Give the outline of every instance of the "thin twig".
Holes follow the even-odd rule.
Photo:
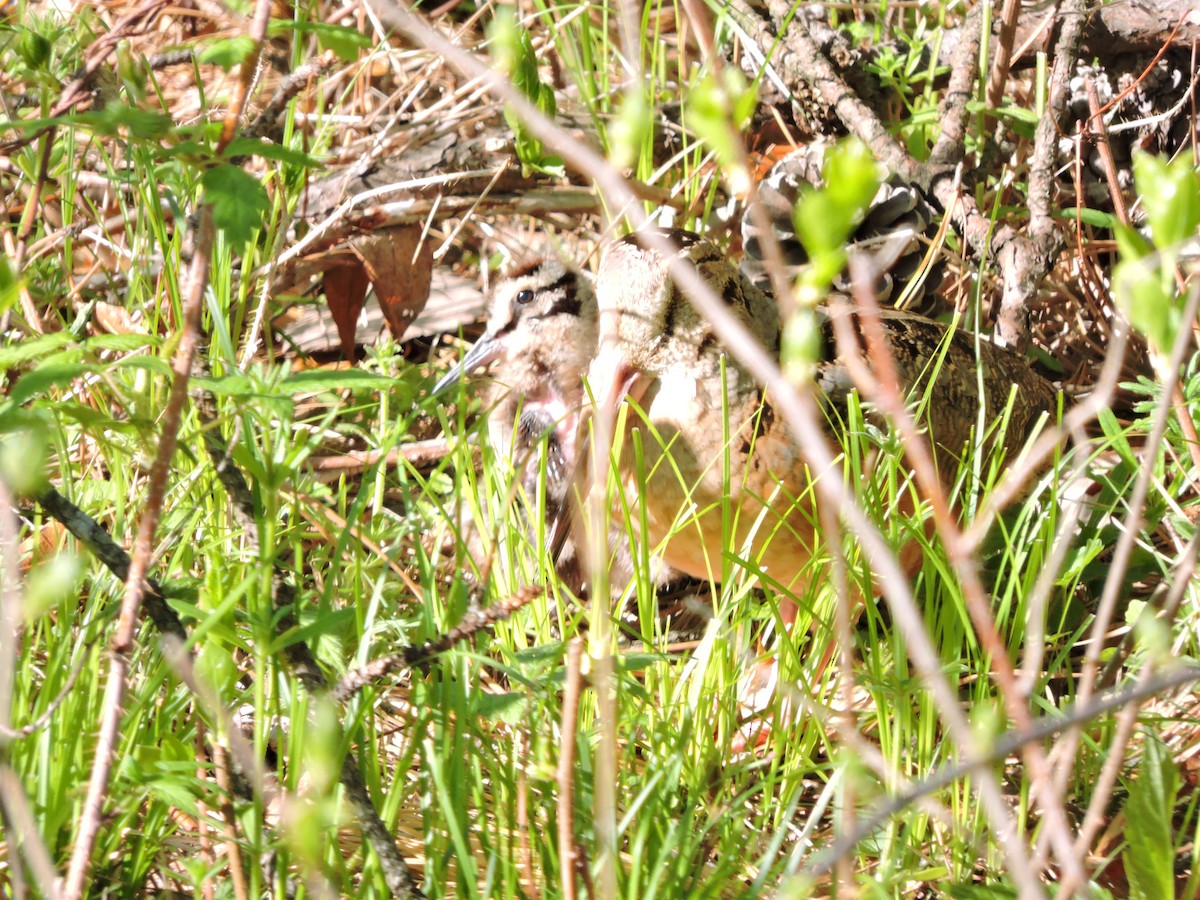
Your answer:
[[[126,581],[131,559],[112,539],[97,522],[77,508],[52,488],[47,488],[37,499],[44,512],[60,522],[104,564],[115,577]],[[245,798],[250,799],[257,793],[262,797],[264,780],[257,770],[253,754],[241,753],[242,773],[247,777],[236,782],[230,777],[224,749],[219,743],[214,743],[213,752],[218,784],[224,793],[220,814],[224,820],[231,866],[241,866],[235,837],[236,830],[232,799],[236,789],[241,789]],[[152,622],[162,635],[165,646],[184,656],[190,666],[191,658],[184,649],[188,636],[180,619],[166,602],[164,589],[153,578],[146,578],[144,604]],[[20,730],[23,734],[39,727],[66,695],[82,667],[82,659],[48,710],[38,721]],[[237,875],[234,885],[237,894]]]
[[[202,798],[197,798],[196,813],[194,824],[200,856],[207,870],[216,871],[213,843],[210,837],[212,826],[207,802]],[[208,777],[206,765],[209,761],[206,756],[204,743],[207,733],[203,720],[199,720],[193,736],[193,749],[196,759],[196,769],[193,776],[197,783],[203,783]],[[215,900],[215,892],[211,880],[206,879],[201,888],[201,900]],[[241,877],[240,873],[233,876],[235,883],[240,881]],[[240,900],[245,895],[238,895]]]
[[[41,196],[49,176],[49,167],[54,146],[56,130],[50,127],[42,137],[42,151],[40,155],[36,177],[26,203],[18,230],[16,246],[12,262],[14,270],[20,273],[24,264],[28,240],[36,223],[43,220],[39,215],[41,204]],[[19,295],[23,312],[30,328],[40,334],[45,332],[46,328],[26,286],[19,285]]]
[[[435,657],[509,617],[543,594],[543,588],[536,586],[528,586],[520,589],[509,598],[502,600],[487,608],[468,611],[459,624],[437,639],[372,662],[346,673],[331,691],[338,702],[346,702],[362,689],[397,671],[404,669],[425,669]]]
[[[337,455],[308,457],[303,464],[306,468],[316,473],[318,480],[336,479],[361,473],[366,469],[381,463],[388,468],[394,468],[402,461],[417,469],[430,469],[441,463],[455,448],[457,443],[445,437],[407,443],[388,451],[373,450]],[[473,460],[480,461],[481,455],[478,447],[472,446],[471,451]]]
[[[258,71],[263,46],[271,11],[271,4],[267,2],[258,2],[255,7],[255,13],[249,29],[251,39],[254,41],[254,51],[239,67],[239,75],[232,98],[227,108],[218,145],[221,150],[229,146],[236,136],[249,95],[251,86]]]
[[[940,769],[902,793],[882,804],[872,813],[860,820],[854,832],[840,836],[813,860],[810,871],[819,875],[829,871],[841,855],[852,851],[857,844],[875,831],[885,822],[922,798],[938,791],[969,775],[984,772],[1030,743],[1043,741],[1054,734],[1093,721],[1103,714],[1135,704],[1166,691],[1200,679],[1200,667],[1180,664],[1179,669],[1157,679],[1146,680],[1131,688],[1095,698],[1087,702],[1076,702],[1060,715],[1036,720],[1027,729],[1011,731],[989,744],[984,752],[972,754]]]
[[[0,715],[0,744],[6,741],[14,740],[30,736],[49,724],[58,708],[70,693],[88,660],[88,654],[84,652],[72,668],[57,696],[47,705],[44,711],[37,719],[19,728],[12,728],[3,723],[4,716]],[[0,640],[0,651],[4,650],[4,642]],[[17,656],[7,657],[15,660]],[[0,616],[0,622],[4,617]]]
[[[60,897],[57,874],[49,852],[38,830],[38,823],[18,774],[7,765],[0,764],[0,822],[4,823],[7,836],[7,853],[14,872],[19,870],[19,862],[15,852],[19,846],[25,860],[35,877],[42,896],[50,900],[56,900]]]
[[[831,578],[835,598],[842,598],[835,605],[835,622],[838,650],[838,689],[843,707],[836,726],[839,735],[858,735],[854,701],[855,686],[853,621],[859,610],[851,608],[843,536],[839,521],[822,506],[817,507],[823,534],[830,548]],[[843,783],[837,817],[837,830],[844,833],[854,830],[859,815],[857,790],[853,778],[846,778]],[[850,854],[846,854],[836,862],[835,883],[846,891],[853,891],[855,863]]]
[[[530,765],[530,729],[520,727],[515,733],[515,743],[514,750],[516,774],[516,820],[518,831],[518,848],[520,867],[524,877],[524,891],[533,900],[540,900],[541,894],[535,872],[530,836],[528,769]]]
[[[1087,94],[1090,114],[1090,133],[1101,159],[1115,216],[1123,225],[1130,226],[1130,220],[1123,192],[1119,183],[1117,169],[1094,80],[1089,77],[1086,81]],[[1181,385],[1177,382],[1172,392],[1172,401],[1175,407],[1176,418],[1185,438],[1185,443],[1194,466],[1200,471],[1200,438],[1184,397]],[[1194,81],[1193,88],[1188,90],[1188,95],[1194,97]]]
[[[7,834],[6,851],[13,877],[14,896],[18,895],[23,856],[44,896],[58,898],[56,871],[23,787],[16,773],[7,765],[10,755],[6,746],[11,739],[20,736],[9,728],[16,678],[16,667],[22,659],[19,644],[23,614],[21,590],[19,539],[20,530],[9,486],[0,478],[0,823]]]
[[[303,90],[312,81],[325,75],[332,67],[336,58],[332,53],[328,53],[319,60],[301,65],[293,71],[279,84],[270,100],[246,126],[243,133],[249,136],[275,138],[278,127],[275,122],[283,112],[289,102]]]
[[[1099,775],[1094,784],[1091,798],[1076,840],[1076,851],[1082,858],[1091,847],[1097,832],[1105,820],[1109,801],[1124,762],[1124,753],[1138,720],[1141,702],[1159,691],[1155,690],[1144,697],[1131,698],[1119,715],[1115,733],[1105,748],[1105,758]],[[1165,607],[1165,617],[1169,622],[1173,617],[1195,573],[1197,552],[1200,547],[1200,534],[1196,534],[1187,545],[1175,570]],[[1144,667],[1134,690],[1148,691],[1157,686],[1154,678],[1156,666],[1153,656]],[[1075,885],[1064,878],[1062,891],[1069,892]]]
[[[839,512],[860,540],[869,561],[878,574],[895,621],[903,633],[911,660],[936,700],[938,709],[957,743],[969,754],[980,743],[948,682],[905,577],[888,545],[846,488],[819,420],[821,415],[812,398],[797,391],[745,327],[667,239],[652,231],[644,233],[644,242],[672,261],[670,275],[699,310],[720,332],[730,353],[767,387],[778,410],[792,430],[797,445],[809,463],[819,500]],[[481,78],[496,95],[512,106],[535,135],[576,169],[593,179],[614,209],[626,209],[634,226],[646,225],[646,218],[624,179],[601,156],[547,119],[511,84],[407,10],[393,9],[395,22],[408,35],[442,57],[468,77]],[[1018,840],[1015,822],[994,773],[983,773],[976,783],[983,805],[1012,868],[1027,896],[1043,896],[1041,885],[1031,874],[1026,845]]]
[[[1001,27],[996,47],[996,52],[988,79],[985,96],[988,107],[993,110],[998,109],[1003,99],[1004,88],[1008,78],[1013,52],[1014,42],[1021,5],[1020,0],[1004,0],[1001,16]]]
[[[23,614],[21,592],[19,533],[20,529],[14,509],[13,499],[6,482],[0,478],[0,749],[7,743],[16,680],[16,666],[21,657],[18,641]]]
[[[124,582],[128,579],[131,564],[129,554],[119,546],[98,522],[85,513],[52,487],[48,487],[39,494],[36,501],[43,512],[62,524],[79,541],[117,578]],[[179,617],[166,601],[167,591],[154,578],[146,577],[143,584],[144,604],[148,616],[161,633],[170,634],[182,641],[187,641],[187,632]]]
[[[169,397],[162,418],[162,430],[155,459],[151,469],[147,494],[131,559],[117,625],[110,647],[110,664],[91,776],[77,830],[63,895],[68,900],[77,900],[82,896],[90,864],[91,853],[100,827],[104,799],[116,749],[117,733],[127,688],[126,677],[146,584],[146,572],[153,550],[153,541],[160,517],[183,408],[187,398],[187,384],[199,337],[202,303],[207,280],[215,231],[211,206],[206,203],[201,208],[196,242],[188,275],[183,324],[173,364],[173,375]]]
[[[393,837],[377,811],[359,771],[356,754],[348,752],[342,767],[341,781],[348,800],[355,811],[360,829],[378,857],[387,884],[395,897],[408,898],[423,897]],[[203,429],[206,449],[231,503],[231,508],[251,549],[257,554],[261,548],[261,537],[255,514],[253,494],[242,473],[233,465],[231,454],[221,441],[216,416],[215,399],[209,391],[200,391],[197,401],[197,409],[202,421],[209,427]],[[320,694],[328,690],[328,681],[307,644],[302,641],[288,641],[283,648],[284,657],[293,673],[310,692]],[[299,627],[294,613],[295,587],[276,562],[271,582],[272,603],[277,613],[277,632],[282,635]]]
[[[1062,118],[1067,106],[1070,76],[1075,67],[1089,9],[1094,5],[1092,0],[1065,0],[1059,11],[1062,27],[1055,48],[1054,63],[1051,71],[1047,106],[1037,126],[1028,177],[1027,201],[1030,212],[1029,236],[1014,237],[996,252],[1003,276],[1003,286],[996,326],[997,339],[1007,345],[1019,350],[1027,346],[1029,305],[1044,278],[1056,260],[1063,244],[1062,233],[1053,218],[1056,158]]]
[[[871,108],[850,88],[822,52],[803,15],[793,15],[793,4],[788,0],[769,0],[767,5],[776,23],[792,22],[783,40],[792,52],[788,59],[795,61],[792,74],[804,80],[836,114],[842,123],[869,146],[875,156],[890,170],[911,181],[916,171],[916,164]]]
[[[1154,472],[1153,460],[1162,444],[1171,410],[1171,390],[1178,377],[1183,357],[1192,340],[1191,329],[1181,328],[1175,342],[1167,369],[1167,383],[1163,385],[1163,396],[1155,410],[1150,433],[1142,450],[1146,462],[1141,466],[1124,514],[1121,533],[1116,545],[1090,633],[1076,695],[1079,703],[1086,704],[1093,694],[1099,670],[1099,661],[1118,598],[1126,586],[1125,576],[1141,526],[1142,515]],[[1063,785],[1073,769],[1074,758],[1081,735],[1079,729],[1070,729],[1060,740],[1054,751],[1059,760],[1058,781]],[[1200,286],[1192,286],[1185,309],[1183,321],[1194,322],[1200,307]]]
[[[233,804],[234,786],[227,753],[223,744],[219,741],[213,741],[211,755],[217,784],[221,791],[219,809],[222,825],[222,832],[235,896],[236,900],[248,900],[249,892],[240,846],[237,839],[237,819]]]
[[[150,474],[147,495],[140,520],[116,628],[110,647],[110,665],[91,775],[76,834],[63,893],[66,900],[81,899],[90,867],[91,855],[101,823],[104,799],[116,750],[117,734],[128,686],[126,679],[145,590],[145,580],[164,500],[194,358],[200,338],[201,316],[216,231],[212,204],[202,200],[183,306],[183,321],[172,368],[173,374],[169,396],[162,417],[162,431]],[[241,66],[251,72],[242,76],[246,84],[257,64],[269,16],[270,0],[259,0],[251,38],[255,50]],[[216,152],[218,156],[232,140],[246,99],[244,94],[231,104]],[[156,14],[163,0],[154,0],[143,8],[149,16]],[[111,36],[104,36],[96,44],[104,44]]]
[[[1009,716],[1019,731],[1031,727],[1032,716],[1020,686],[1008,651],[994,618],[988,593],[982,582],[973,546],[964,542],[941,483],[928,442],[920,435],[899,389],[900,380],[886,342],[877,301],[871,291],[862,289],[871,282],[860,257],[850,258],[859,309],[856,320],[865,337],[877,377],[872,378],[866,373],[856,373],[855,381],[865,393],[878,404],[898,429],[923,497],[930,501],[934,522],[959,581],[968,613],[983,651],[991,662],[992,676]],[[1057,788],[1042,747],[1027,743],[1021,748],[1052,840],[1056,841],[1058,861],[1067,870],[1082,869],[1069,841],[1069,825],[1061,793]],[[844,316],[833,316],[834,325],[849,329]],[[853,340],[847,335],[841,335],[843,343]]]
[[[1114,214],[1119,222],[1128,226],[1129,218],[1123,193],[1120,187],[1116,165],[1104,120],[1094,79],[1089,76],[1085,80],[1090,116],[1089,136],[1092,140],[1100,156],[1109,188],[1109,198],[1113,205]]]

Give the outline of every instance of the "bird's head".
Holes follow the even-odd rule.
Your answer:
[[[490,298],[488,323],[485,332],[457,365],[435,385],[432,394],[437,395],[461,379],[496,360],[518,358],[533,351],[542,357],[557,357],[561,366],[582,372],[595,350],[597,313],[595,294],[586,276],[557,258],[547,257],[528,261],[510,270],[496,285]]]

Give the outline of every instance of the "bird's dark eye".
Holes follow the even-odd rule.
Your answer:
[[[516,294],[515,301],[517,304],[522,306],[527,305],[534,300],[534,292],[530,289],[526,288],[521,290]]]

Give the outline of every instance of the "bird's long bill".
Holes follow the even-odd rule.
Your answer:
[[[489,331],[484,333],[469,350],[460,362],[449,371],[436,383],[431,392],[430,397],[435,397],[470,374],[494,360],[503,352],[503,343],[498,336]]]

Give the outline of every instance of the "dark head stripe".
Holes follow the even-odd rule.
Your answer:
[[[725,305],[733,310],[748,311],[748,304],[740,285],[735,278],[730,278],[723,287],[721,298]]]
[[[673,283],[667,287],[669,298],[664,314],[662,329],[664,337],[673,337],[676,329],[676,323],[682,298],[680,290]]]
[[[558,294],[545,314],[547,316],[564,314],[577,317],[581,311],[581,301],[578,290],[578,274],[568,271],[554,283],[548,286],[543,290]]]
[[[681,229],[649,228],[638,232],[634,232],[621,238],[621,242],[634,245],[642,249],[652,249],[646,238],[646,234],[653,233],[668,240],[673,244],[681,249],[686,250],[703,240],[698,234]]]

